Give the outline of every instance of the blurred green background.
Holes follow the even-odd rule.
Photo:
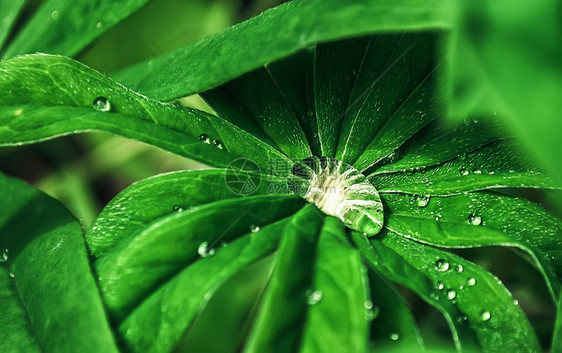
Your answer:
[[[64,137],[38,144],[0,149],[0,171],[25,180],[42,191],[61,201],[87,228],[105,204],[131,183],[160,173],[178,170],[206,168],[202,164],[179,157],[142,143],[104,133],[91,133]],[[101,36],[94,44],[79,55],[77,59],[99,71],[108,73],[156,56],[222,30],[283,2],[278,0],[153,0],[130,17]],[[271,270],[273,257],[264,260],[231,279],[210,301],[208,307],[200,316],[176,350],[183,352],[187,346],[191,352],[235,352],[239,350],[242,338],[246,334],[252,310]],[[549,347],[555,314],[555,308],[549,297],[545,284],[537,271],[515,252],[502,248],[482,248],[455,251],[499,277],[511,291],[533,324],[545,349]],[[453,349],[447,324],[440,314],[404,288],[400,288],[401,295],[411,308],[423,332],[428,349]],[[212,112],[198,96],[183,98],[181,104]],[[37,0],[29,3],[19,23],[20,27],[41,2]],[[543,203],[549,196],[543,192],[529,191],[524,196]],[[552,204],[546,203],[546,208],[553,208]],[[375,319],[374,324],[385,325]]]

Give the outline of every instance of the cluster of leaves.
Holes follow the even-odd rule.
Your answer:
[[[111,79],[69,58],[43,54],[13,56],[36,51],[73,56],[97,36],[142,5],[145,1],[99,1],[94,12],[86,0],[74,2],[48,0],[2,52],[7,59],[0,62],[0,146],[32,143],[67,134],[99,130],[113,132],[210,165],[218,169],[163,174],[131,185],[111,201],[86,233],[61,205],[18,181],[1,175],[0,239],[0,311],[3,317],[0,337],[7,351],[97,351],[172,352],[215,292],[235,274],[274,253],[273,270],[231,347],[249,352],[286,351],[366,352],[372,349],[423,350],[424,344],[409,307],[398,297],[395,283],[408,288],[443,314],[450,327],[458,351],[541,351],[529,320],[500,281],[484,269],[444,249],[505,245],[523,250],[544,277],[553,299],[559,301],[562,266],[562,221],[531,201],[498,192],[502,188],[556,188],[508,134],[493,122],[468,119],[448,129],[440,122],[442,95],[440,39],[456,25],[450,19],[448,1],[361,1],[348,6],[341,1],[295,0],[206,39],[114,74]],[[283,175],[262,177],[259,185],[250,195],[234,194],[224,180],[239,175],[225,167],[238,158],[250,158],[265,172],[275,160],[276,172],[312,155],[334,157],[359,169],[379,191],[384,207],[385,229],[373,239],[345,228],[339,220],[324,215],[313,205],[272,185],[284,184]],[[197,92],[215,109],[217,116],[166,102]],[[9,15],[0,32],[1,45],[24,1],[1,2]]]

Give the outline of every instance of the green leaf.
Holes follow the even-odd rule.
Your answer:
[[[369,241],[362,235],[354,232],[353,237],[363,256],[376,268],[388,278],[412,289],[426,301],[441,311],[449,324],[458,351],[470,351],[474,350],[490,352],[516,351],[521,352],[537,352],[541,351],[536,335],[520,307],[514,303],[510,293],[497,278],[481,268],[462,258],[444,251],[411,241],[388,231],[380,240]]]
[[[556,353],[562,352],[562,309],[561,311],[562,303],[562,297],[558,300],[557,307],[557,311],[555,324],[553,337],[552,340],[551,352]]]
[[[94,2],[87,0],[76,0],[71,2],[64,0],[49,0],[44,2],[31,19],[17,35],[4,54],[5,59],[16,55],[36,52],[40,52],[70,56],[75,55],[93,41],[97,37],[145,4],[148,0],[99,0]]]
[[[270,158],[290,165],[290,161],[282,153],[225,120],[193,109],[181,107],[152,100],[131,91],[89,68],[68,58],[46,55],[28,55],[0,62],[0,70],[4,72],[0,78],[0,91],[10,93],[0,97],[0,145],[13,145],[36,142],[66,134],[96,130],[108,131],[155,145],[174,153],[216,166],[226,166],[236,158],[250,155],[261,168],[265,169]],[[213,140],[223,148],[217,148]]]
[[[499,126],[487,123],[482,123],[477,120],[472,120],[461,123],[454,128],[450,128],[439,122],[434,122],[415,135],[386,159],[387,163],[379,168],[375,169],[370,175],[408,170],[435,165],[452,159],[475,150],[502,138],[505,138],[505,134]]]
[[[562,87],[562,48],[560,44],[560,3],[555,0],[534,1],[530,0],[514,2],[506,0],[500,0],[481,5],[468,0],[459,2],[458,15],[453,17],[456,25],[448,47],[449,64],[447,69],[449,115],[457,120],[469,116],[478,116],[498,119],[505,123],[510,129],[556,179],[560,186],[562,182],[562,169],[559,162],[562,151],[562,146],[559,142],[562,123],[560,118]]]
[[[558,274],[562,272],[562,222],[534,203],[520,198],[485,192],[479,192],[447,197],[431,197],[428,201],[417,196],[408,196],[400,194],[382,194],[385,208],[388,212],[386,227],[394,232],[421,242],[442,247],[458,248],[488,246],[492,245],[517,247],[529,253],[543,275],[555,300],[560,296],[560,278]]]
[[[358,253],[350,245],[345,237],[343,224],[338,219],[330,217],[326,219],[319,241],[315,268],[314,280],[311,287],[312,293],[308,292],[308,303],[311,304],[320,297],[320,301],[309,308],[303,333],[303,339],[300,352],[367,352],[368,334],[368,321],[366,309],[368,287],[366,269]]]
[[[315,43],[375,32],[387,32],[395,30],[423,30],[447,28],[450,24],[449,2],[441,0],[435,0],[423,2],[408,0],[395,1],[385,0],[361,0],[352,4],[335,0],[290,1],[213,36],[166,54],[162,58],[144,62],[127,69],[115,75],[116,79],[129,87],[156,99],[167,100],[204,91],[217,86],[265,64],[286,56]]]
[[[299,160],[310,156],[311,152],[307,140],[294,111],[273,77],[266,68],[262,67],[225,84],[214,90],[201,95],[210,102],[212,107],[216,107],[218,112],[224,112],[221,116],[241,117],[231,121],[243,129],[249,120],[259,127],[262,132],[258,136],[266,135],[266,141],[272,140],[280,150],[293,159]],[[234,114],[227,114],[224,107],[228,105]]]
[[[264,227],[258,232],[245,235],[234,240],[225,247],[218,247],[214,256],[200,259],[187,266],[163,283],[137,306],[119,326],[119,330],[129,350],[133,352],[169,352],[181,339],[185,332],[189,328],[197,314],[203,309],[210,298],[223,283],[239,271],[273,252],[282,234],[291,227],[290,218]]]
[[[0,175],[0,250],[0,310],[3,322],[0,336],[3,352],[100,352],[118,352],[107,321],[101,299],[89,266],[80,224],[56,201],[34,190],[23,182]]]
[[[0,12],[4,18],[0,22],[0,53],[3,48],[4,44],[8,37],[18,16],[22,9],[25,2],[24,0],[0,0]]]
[[[397,288],[391,283],[380,273],[373,268],[369,271],[370,293],[370,300],[367,307],[367,318],[372,320],[370,329],[371,333],[370,339],[376,352],[395,351],[421,352],[425,351],[423,341],[411,311],[412,309],[402,296]]]
[[[293,352],[298,350],[306,315],[306,291],[310,289],[313,276],[316,249],[322,225],[323,217],[313,205],[309,205],[291,219],[290,226],[286,228],[278,251],[274,270],[258,311],[252,330],[244,349],[246,353],[275,351],[284,352]]]
[[[533,164],[532,160],[511,141],[497,141],[470,153],[463,155],[449,162],[436,166],[423,169],[419,171],[408,171],[404,173],[377,173],[382,169],[387,170],[395,165],[390,164],[378,170],[371,176],[370,180],[380,193],[402,193],[437,196],[446,196],[480,190],[503,188],[557,188],[552,180],[539,171]],[[427,155],[419,154],[421,160]],[[433,157],[429,156],[425,160]]]
[[[337,115],[338,119],[343,119],[336,158],[343,160],[361,170],[374,163],[395,149],[414,133],[436,117],[432,107],[435,99],[432,73],[436,65],[435,50],[438,36],[434,33],[407,33],[375,36],[364,42],[359,58],[361,66],[345,71],[346,76],[354,79],[354,84],[349,91],[344,92],[344,105],[338,108]],[[321,73],[325,77],[330,77],[328,73]]]

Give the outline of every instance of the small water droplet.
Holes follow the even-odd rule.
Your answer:
[[[461,314],[463,315],[459,315],[456,317],[456,321],[459,323],[463,322],[468,320],[468,316],[465,314]]]
[[[457,294],[455,290],[449,290],[447,293],[447,298],[450,300],[454,300],[452,299],[456,298],[456,296]]]
[[[436,300],[440,299],[439,298],[439,295],[435,293],[432,292],[430,295],[431,299]]]
[[[203,242],[199,245],[198,249],[198,253],[201,257],[206,258],[211,257],[215,254],[215,250],[213,248],[209,248],[208,243],[209,242]]]
[[[13,272],[10,272],[9,275],[11,278],[14,278],[15,276]]]
[[[173,208],[174,211],[179,212],[180,212],[184,210],[183,207],[182,207],[179,205],[174,205]]]
[[[210,138],[205,134],[201,134],[200,137],[199,136],[201,142],[208,144],[212,143],[211,142]]]
[[[467,285],[471,287],[475,286],[476,282],[476,279],[473,277],[469,278],[467,281]]]
[[[462,167],[464,168],[460,168],[459,172],[462,176],[466,176],[469,175],[469,171],[466,168]]]
[[[439,259],[435,264],[435,269],[440,272],[445,272],[449,270],[450,266],[450,264],[446,261],[442,259]]]
[[[514,299],[513,301],[514,305],[519,305],[519,303],[517,299]]]
[[[252,233],[256,233],[256,232],[260,231],[260,227],[255,225],[251,225],[250,228],[250,229]]]
[[[480,319],[483,321],[488,321],[491,317],[491,313],[489,311],[485,310],[480,313]]]
[[[470,214],[468,217],[468,222],[469,224],[477,226],[481,224],[482,222],[482,218],[479,216],[475,214]]]
[[[306,303],[309,305],[314,305],[320,302],[322,298],[323,295],[321,290],[317,289],[310,289],[306,291]]]
[[[390,335],[390,339],[393,341],[397,341],[399,338],[400,337],[398,333],[393,333]]]
[[[443,290],[444,288],[444,284],[441,282],[439,281],[435,283],[435,288],[439,290]]]
[[[94,110],[105,112],[106,112],[110,111],[111,107],[111,105],[108,99],[104,97],[96,97],[93,102],[93,106]]]
[[[212,143],[213,146],[219,148],[219,149],[223,149],[223,147],[222,143],[218,140],[213,140]]]
[[[8,249],[6,249],[2,252],[2,256],[0,258],[0,262],[6,262],[8,259]]]
[[[430,200],[430,196],[429,195],[421,196],[423,195],[420,195],[416,196],[416,202],[417,206],[422,208],[425,207],[426,207]]]
[[[100,29],[103,25],[103,23],[101,22],[97,22],[96,27],[96,28]]]
[[[55,20],[59,17],[60,14],[58,10],[54,10],[53,12],[52,10],[51,17],[54,21]]]
[[[456,271],[460,273],[462,273],[464,271],[464,267],[460,264],[458,264],[455,268]]]

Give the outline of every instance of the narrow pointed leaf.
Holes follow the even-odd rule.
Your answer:
[[[448,1],[436,0],[421,3],[417,1],[407,0],[396,1],[362,0],[353,4],[336,0],[314,0],[289,2],[265,12],[258,16],[230,28],[218,34],[164,55],[162,59],[144,62],[118,73],[115,77],[129,87],[155,99],[166,100],[208,90],[252,70],[318,42],[376,32],[416,29],[443,29],[450,25],[449,5]],[[306,21],[298,21],[305,17]]]
[[[323,221],[323,217],[313,205],[308,205],[299,213],[292,217],[290,226],[286,228],[276,257],[276,263],[272,276],[265,293],[249,338],[244,349],[246,353],[275,351],[284,352],[294,352],[298,350],[306,315],[306,292],[312,283],[315,258],[317,244]]]
[[[345,237],[343,224],[335,218],[329,217],[326,221],[319,239],[314,279],[308,294],[309,307],[301,345],[300,352],[341,352],[350,351],[359,353],[368,351],[368,320],[366,310],[368,286],[365,267],[358,253],[350,245]]]
[[[0,336],[3,352],[93,352],[117,352],[117,350],[89,264],[80,225],[62,205],[20,181],[0,175],[0,262],[0,310],[2,317]]]
[[[427,198],[420,205],[418,196],[409,196],[398,194],[383,194],[383,201],[388,211],[387,227],[394,232],[422,242],[443,247],[474,247],[495,245],[500,246],[512,246],[520,248],[529,253],[544,276],[554,298],[558,298],[560,291],[560,281],[559,274],[562,268],[562,222],[534,203],[523,199],[491,193],[481,192],[448,197],[431,197],[426,204]]]
[[[93,70],[68,58],[46,55],[28,55],[0,62],[0,90],[10,93],[0,97],[0,145],[14,145],[35,142],[71,133],[99,130],[112,132],[153,144],[169,151],[216,166],[225,166],[238,157],[252,155],[253,160],[265,169],[268,161],[273,158],[279,161],[290,163],[285,156],[273,148],[223,119],[198,111],[152,100],[131,91]]]
[[[520,307],[514,303],[510,293],[493,275],[459,256],[414,242],[388,232],[382,241],[375,240],[370,243],[374,247],[369,249],[365,237],[355,233],[355,238],[364,256],[375,266],[383,269],[383,274],[392,280],[411,288],[425,300],[443,313],[449,324],[458,350],[469,351],[476,349],[488,352],[500,352],[506,349],[523,352],[540,352],[541,350],[535,333]]]
[[[94,3],[88,0],[79,0],[70,2],[63,0],[49,0],[44,2],[10,45],[3,56],[7,58],[22,54],[37,52],[73,56],[83,49],[96,38],[110,28],[127,17],[147,2],[147,0],[99,0]]]
[[[221,105],[232,105],[239,108],[244,113],[274,142],[278,148],[291,158],[299,160],[310,156],[311,152],[307,140],[296,116],[289,103],[277,86],[268,70],[262,67],[225,84],[218,88],[218,93],[222,98]],[[238,120],[237,125],[244,129],[248,117],[244,121]],[[210,94],[203,94],[204,99]],[[228,113],[223,115],[228,117]]]
[[[487,146],[443,164],[433,167],[426,168],[419,171],[409,171],[402,173],[392,173],[374,174],[370,179],[380,193],[392,193],[396,192],[414,194],[423,194],[435,196],[446,196],[485,189],[510,188],[556,188],[555,183],[534,166],[531,160],[511,141],[497,141]]]

